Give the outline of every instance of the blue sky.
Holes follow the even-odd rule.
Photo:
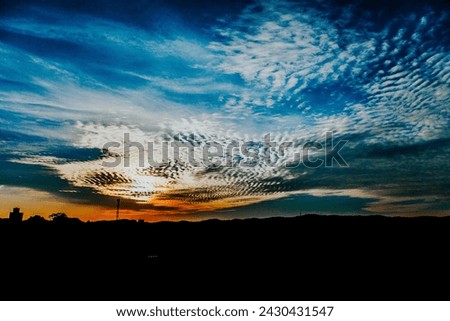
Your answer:
[[[167,1],[97,1],[86,3],[79,1],[3,1],[0,6],[0,181],[4,214],[13,203],[33,213],[62,209],[84,218],[106,218],[118,196],[123,199],[130,218],[160,219],[222,216],[237,217],[277,215],[292,215],[304,211],[331,214],[368,213],[392,215],[444,215],[450,212],[448,160],[450,148],[450,44],[449,7],[446,1],[385,2],[329,1]],[[260,143],[268,132],[276,143],[291,142],[297,147],[309,142],[323,142],[326,132],[333,132],[336,140],[349,140],[341,152],[349,167],[287,168],[283,163],[289,155],[277,154],[275,166],[234,167],[180,166],[173,164],[162,171],[148,166],[105,168],[102,146],[109,141],[123,142],[123,133],[144,144],[163,141],[180,133],[191,144],[246,142]],[[119,148],[108,153],[123,156]]]

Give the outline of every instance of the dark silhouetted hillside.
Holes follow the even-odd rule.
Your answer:
[[[78,221],[50,222],[36,218],[19,224],[12,224],[5,220],[0,221],[0,241],[2,245],[0,271],[2,278],[14,281],[2,284],[2,299],[46,299],[159,300],[306,300],[405,300],[450,300],[447,256],[450,233],[450,218],[391,218],[375,216],[323,216],[307,215],[293,218],[254,219],[225,221],[141,223],[124,221],[82,223]]]

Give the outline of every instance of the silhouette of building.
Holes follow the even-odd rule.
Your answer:
[[[20,208],[14,208],[12,212],[10,212],[9,216],[9,220],[15,222],[22,222],[23,217],[23,213],[21,211],[20,213]]]

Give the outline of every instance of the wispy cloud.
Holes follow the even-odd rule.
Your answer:
[[[446,162],[434,153],[445,147],[449,138],[450,100],[450,44],[447,12],[425,5],[402,10],[395,17],[381,21],[357,6],[340,6],[316,2],[261,0],[219,17],[201,28],[176,20],[183,25],[174,32],[106,17],[28,6],[21,12],[4,14],[0,20],[0,112],[0,143],[4,148],[3,157],[16,163],[43,166],[72,186],[91,190],[100,195],[126,198],[141,203],[153,203],[167,209],[209,210],[253,203],[317,189],[323,190],[352,191],[348,196],[361,198],[376,197],[381,200],[366,207],[379,211],[393,212],[410,210],[410,205],[396,202],[382,191],[387,190],[401,201],[428,200],[434,197],[445,202],[445,197],[434,188],[431,196],[417,184],[430,174],[442,188],[448,175],[437,169]],[[57,155],[54,149],[99,150],[108,141],[122,141],[125,132],[145,146],[150,142],[159,142],[180,132],[185,138],[194,133],[192,144],[213,140],[222,143],[252,141],[261,145],[263,135],[270,132],[276,143],[290,142],[299,147],[307,141],[321,141],[328,130],[334,132],[337,138],[349,139],[347,156],[351,169],[309,170],[286,168],[283,162],[293,154],[278,155],[275,166],[220,168],[170,166],[166,169],[130,167],[104,168],[101,157],[85,160]],[[382,175],[394,166],[386,151],[410,146],[415,152],[398,161],[408,169],[393,177],[394,183],[390,185]],[[413,171],[411,166],[424,163],[428,155],[434,155],[432,171],[424,169],[413,183],[403,178]],[[438,141],[443,144],[426,151],[416,152],[416,147]],[[371,154],[375,150],[381,151],[375,166]],[[161,157],[161,149],[154,156]],[[381,17],[385,9],[379,8]]]

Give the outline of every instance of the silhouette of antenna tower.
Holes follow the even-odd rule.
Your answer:
[[[120,199],[117,199],[117,205],[116,216],[116,220],[119,220],[119,215],[120,203]]]

